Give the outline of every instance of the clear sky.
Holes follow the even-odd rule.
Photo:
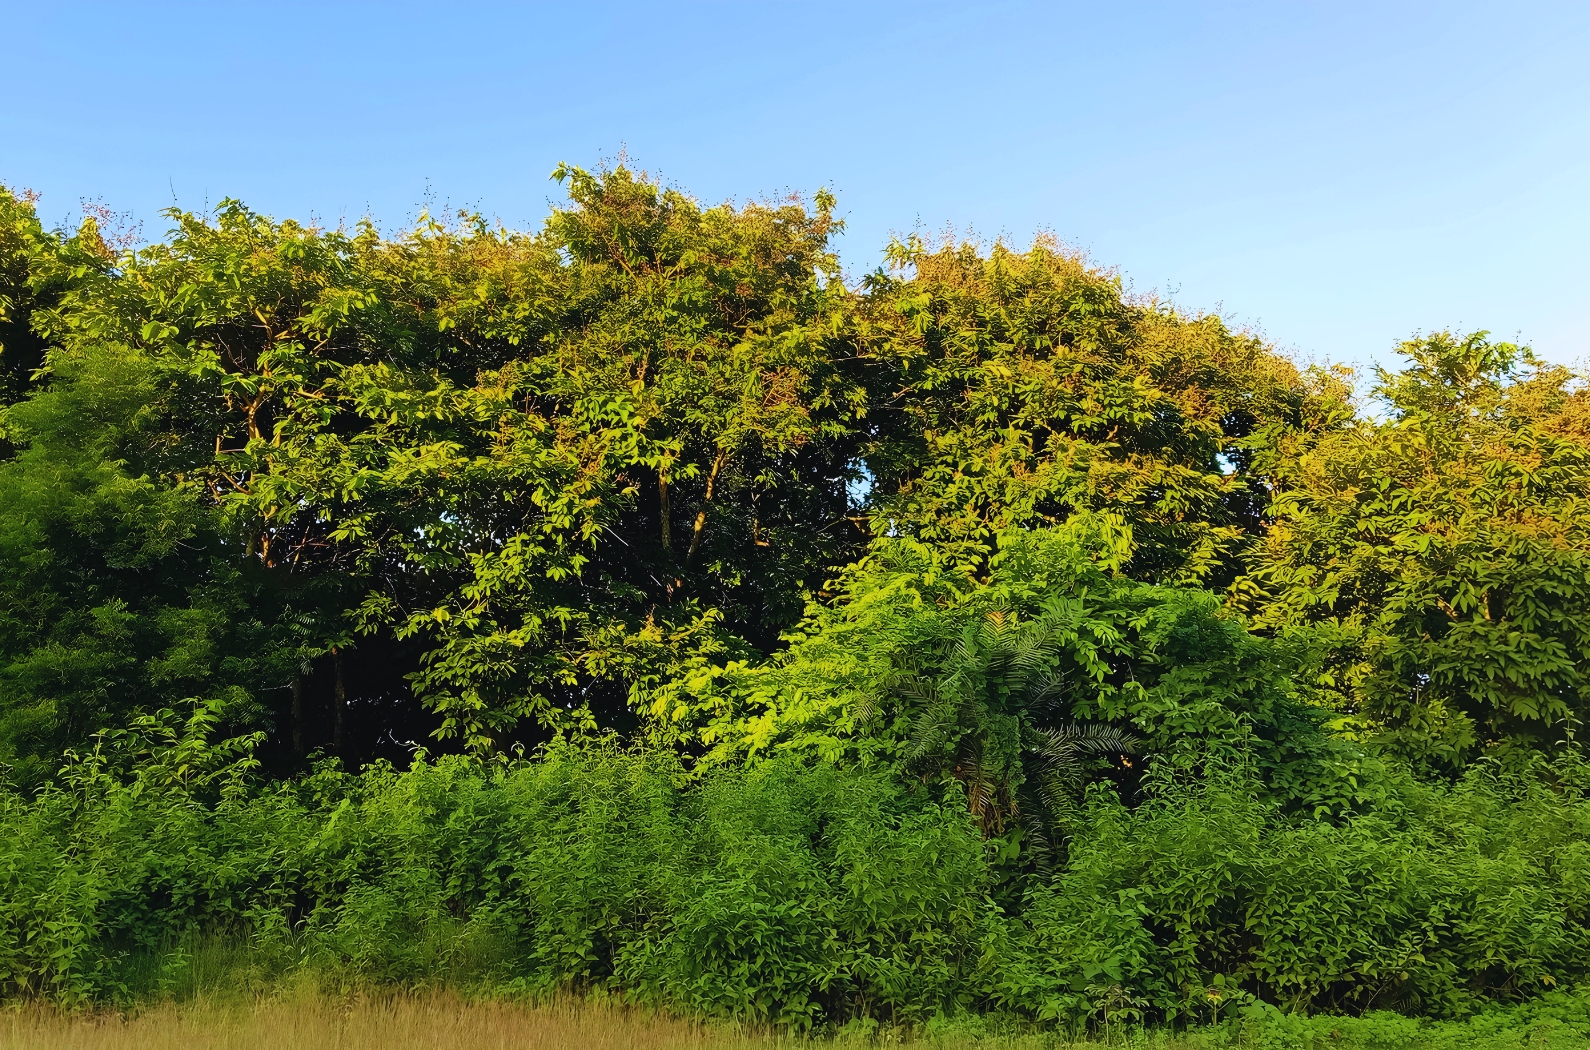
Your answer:
[[[203,207],[229,195],[279,217],[355,218],[368,213],[392,230],[427,201],[479,209],[513,226],[536,226],[559,193],[546,177],[559,160],[591,167],[623,148],[638,165],[708,202],[833,187],[849,227],[838,248],[853,276],[875,267],[890,233],[945,230],[1024,242],[1043,228],[1121,272],[1137,292],[1158,291],[1186,309],[1219,311],[1307,360],[1386,361],[1390,345],[1420,330],[1486,328],[1571,364],[1590,354],[1590,4],[1206,3],[462,3],[103,4],[0,0],[6,99],[0,110],[0,181],[41,192],[45,218],[74,221],[82,197],[134,215],[147,238],[164,232],[163,206]]]

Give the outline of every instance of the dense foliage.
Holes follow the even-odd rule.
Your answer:
[[[1489,750],[1550,747],[1572,739],[1590,711],[1585,673],[1590,656],[1588,499],[1590,495],[1590,400],[1577,377],[1565,368],[1543,365],[1520,347],[1441,334],[1402,345],[1411,365],[1401,374],[1382,373],[1376,392],[1388,412],[1381,422],[1362,420],[1313,440],[1289,462],[1272,505],[1276,520],[1255,552],[1247,583],[1259,597],[1260,624],[1283,626],[1314,624],[1329,627],[1330,679],[1347,716],[1343,724],[1419,761],[1453,765]]]
[[[1394,1010],[1450,1018],[1590,979],[1590,801],[1582,742],[1590,648],[1590,400],[1576,375],[1483,335],[1438,333],[1403,344],[1407,368],[1379,375],[1366,413],[1342,371],[1300,370],[1255,337],[1126,293],[1118,280],[1057,247],[893,244],[888,267],[852,281],[839,269],[833,197],[708,207],[629,171],[562,169],[569,200],[532,234],[464,215],[394,235],[276,221],[229,200],[207,216],[174,211],[164,241],[118,248],[92,218],[71,234],[42,226],[28,197],[0,190],[0,992],[84,1001],[155,993],[204,937],[239,945],[262,981],[308,965],[339,979],[608,989],[686,1009],[804,1026],[992,1014],[1040,1024],[1213,1023],[1234,1012]]]
[[[326,767],[307,778],[250,789],[235,755],[247,745],[206,746],[203,725],[153,718],[68,765],[64,778],[32,799],[6,798],[0,842],[0,976],[9,991],[74,999],[146,993],[182,970],[193,934],[219,932],[246,940],[255,981],[311,964],[340,981],[491,981],[531,990],[563,986],[608,988],[693,1010],[806,1026],[865,1017],[902,1024],[975,1009],[1067,1025],[1157,1017],[1204,1024],[1259,1000],[1291,1009],[1397,1009],[1461,1015],[1489,998],[1516,999],[1590,977],[1590,868],[1585,865],[1590,771],[1576,761],[1517,774],[1482,765],[1451,786],[1396,783],[1373,812],[1334,821],[1291,819],[1244,770],[1225,767],[1166,783],[1137,808],[1096,787],[1079,810],[1066,868],[1010,896],[1011,849],[990,846],[964,805],[888,774],[781,759],[688,782],[677,760],[558,746],[539,761],[485,765],[457,756],[398,772],[379,764],[354,777]]]
[[[848,289],[830,250],[833,200],[708,208],[619,170],[599,175],[562,168],[571,199],[536,235],[428,220],[398,239],[276,222],[228,201],[209,218],[174,212],[170,239],[112,259],[92,227],[69,241],[41,230],[26,200],[7,195],[10,327],[34,340],[0,352],[20,372],[42,362],[45,378],[4,419],[20,454],[4,465],[9,615],[1,747],[36,780],[67,745],[142,708],[241,689],[284,752],[331,744],[347,758],[370,758],[381,742],[440,733],[483,751],[550,729],[635,728],[635,716],[682,659],[764,656],[876,533],[913,535],[976,573],[1006,528],[1054,526],[1083,511],[1115,515],[1133,544],[1127,571],[1137,579],[1221,583],[1236,573],[1239,543],[1260,528],[1265,487],[1285,435],[1331,425],[1340,405],[1252,338],[1123,297],[1119,284],[1041,242],[1029,252],[897,249],[910,278],[879,273]],[[357,711],[388,709],[354,727]]]

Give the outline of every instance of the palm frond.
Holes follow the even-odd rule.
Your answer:
[[[1025,677],[1044,670],[1054,663],[1062,648],[1051,634],[1037,625],[1031,625],[1017,637],[1012,647],[1011,666]]]
[[[1141,741],[1124,730],[1109,723],[1091,722],[1067,722],[1057,726],[1030,730],[1029,748],[1040,756],[1055,762],[1072,762],[1089,755],[1134,755]]]
[[[852,706],[851,715],[855,724],[859,727],[873,726],[881,720],[883,709],[882,698],[874,695],[866,695],[859,698]]]
[[[1029,707],[1036,709],[1049,709],[1070,692],[1073,684],[1071,675],[1065,671],[1045,670],[1028,678],[1026,685],[1026,696]]]

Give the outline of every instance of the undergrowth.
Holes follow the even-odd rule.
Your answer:
[[[1510,772],[1482,766],[1451,787],[1407,782],[1371,813],[1331,820],[1283,815],[1235,771],[1164,786],[1132,808],[1105,787],[1091,792],[1065,868],[1049,875],[1022,865],[1005,841],[985,840],[968,811],[886,773],[779,762],[691,782],[674,758],[626,750],[563,746],[534,761],[487,764],[461,757],[347,774],[329,765],[301,781],[251,785],[236,759],[168,750],[121,767],[110,752],[80,757],[57,787],[0,795],[0,978],[8,996],[73,1004],[131,1004],[194,990],[220,969],[231,984],[264,991],[307,976],[329,990],[459,988],[492,995],[590,994],[797,1031],[932,1030],[935,1025],[1028,1025],[1059,1033],[1104,1035],[1141,1026],[1321,1025],[1308,1014],[1367,1015],[1340,1031],[1403,1030],[1377,1010],[1473,1025],[1507,1003],[1579,1004],[1559,991],[1585,979],[1590,881],[1590,814],[1577,765]]]

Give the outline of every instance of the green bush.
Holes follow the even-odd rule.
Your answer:
[[[1479,768],[1450,790],[1409,782],[1379,811],[1343,821],[1281,820],[1244,777],[1219,776],[1168,788],[1135,812],[1104,791],[1094,794],[1087,831],[1076,838],[1069,868],[1050,884],[1031,890],[1023,917],[1025,973],[1072,977],[1070,984],[1028,978],[1021,995],[1041,987],[1056,1016],[1113,996],[1139,1013],[1213,1023],[1224,1009],[1258,999],[1295,1011],[1389,1009],[1440,1016],[1464,1015],[1487,1002],[1532,997],[1584,974],[1589,932],[1590,803],[1560,775],[1575,768],[1524,775]]]
[[[912,797],[889,776],[775,764],[685,789],[673,759],[567,747],[539,761],[493,768],[456,756],[399,773],[381,766],[354,777],[327,767],[303,781],[247,792],[234,780],[207,799],[193,784],[162,783],[148,762],[121,780],[95,755],[33,799],[6,794],[0,864],[4,905],[0,975],[8,992],[72,1001],[134,994],[126,979],[134,960],[203,933],[249,938],[259,960],[305,960],[342,979],[410,984],[459,978],[511,982],[527,988],[610,988],[703,1012],[803,1025],[853,1013],[915,1019],[965,1004],[983,927],[993,918],[985,899],[990,874],[979,835],[964,812]]]
[[[1587,977],[1590,924],[1590,813],[1580,766],[1565,762],[1524,771],[1479,767],[1452,788],[1398,781],[1374,812],[1332,820],[1288,814],[1240,768],[1151,785],[1147,801],[1130,809],[1107,786],[1093,788],[1064,869],[1051,877],[1008,862],[1006,842],[983,839],[963,800],[880,773],[786,760],[689,779],[673,755],[561,744],[535,760],[488,764],[461,756],[347,775],[329,764],[299,781],[249,786],[244,751],[197,740],[209,723],[197,717],[161,746],[127,755],[128,741],[77,758],[57,786],[0,795],[0,973],[6,993],[72,1002],[147,995],[198,937],[226,938],[266,978],[304,967],[334,982],[409,985],[455,981],[534,992],[600,989],[697,1013],[811,1027],[864,1018],[902,1024],[988,1011],[1048,1024],[1225,1023],[1257,1003],[1291,1012],[1387,1010],[1458,1018],[1493,1003],[1527,1000]]]

